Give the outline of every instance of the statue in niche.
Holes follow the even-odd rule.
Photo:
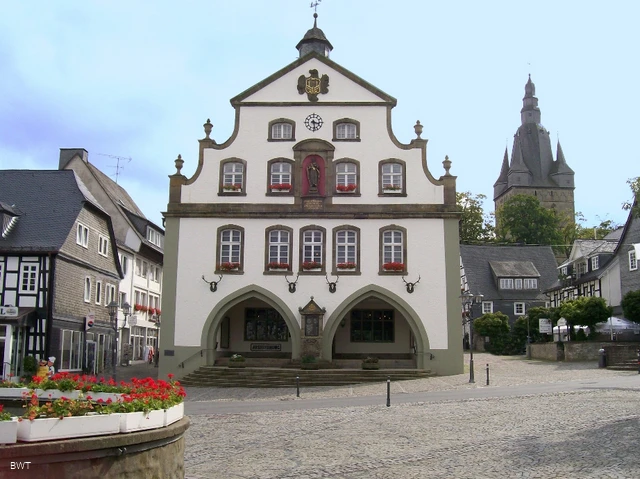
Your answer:
[[[317,190],[319,182],[320,175],[320,171],[318,166],[314,159],[311,163],[307,168],[307,177],[309,184],[310,190]]]

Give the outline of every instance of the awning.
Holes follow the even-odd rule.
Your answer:
[[[34,327],[36,323],[38,316],[38,308],[32,307],[18,307],[18,314],[15,316],[5,316],[7,315],[0,316],[0,324],[6,324],[15,325],[19,327]]]

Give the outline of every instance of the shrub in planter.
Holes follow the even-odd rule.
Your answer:
[[[362,360],[362,369],[379,369],[379,359],[376,357],[370,356]]]
[[[311,355],[307,355],[302,357],[301,362],[301,368],[304,369],[319,369],[319,365],[317,362],[317,358]]]
[[[245,359],[242,355],[238,354],[233,354],[229,359],[229,367],[234,367],[238,368],[245,367]]]

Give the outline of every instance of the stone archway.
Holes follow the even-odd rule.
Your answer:
[[[234,306],[246,300],[255,298],[265,302],[278,311],[286,323],[288,329],[291,337],[291,344],[292,350],[291,355],[292,359],[298,359],[300,355],[301,336],[300,327],[294,314],[281,298],[272,292],[262,287],[253,284],[244,287],[227,296],[217,303],[209,314],[202,330],[201,343],[201,348],[207,351],[210,345],[215,344],[217,331],[223,318],[228,310]],[[212,354],[207,353],[207,364],[212,364],[214,359]]]
[[[371,285],[364,287],[348,296],[333,312],[326,320],[325,327],[323,334],[323,344],[322,357],[328,361],[332,361],[332,340],[341,321],[345,314],[355,306],[364,300],[371,298],[379,299],[386,302],[402,314],[409,325],[415,337],[415,341],[418,369],[425,369],[426,355],[430,348],[427,333],[424,325],[415,311],[407,302],[397,295],[377,285]]]

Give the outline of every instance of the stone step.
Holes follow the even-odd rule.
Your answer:
[[[336,386],[376,382],[384,382],[389,378],[394,381],[410,380],[434,376],[429,370],[357,370],[339,370],[335,369],[323,370],[298,370],[274,368],[230,368],[214,366],[205,366],[181,379],[181,384],[185,386],[218,387],[263,387],[267,388],[282,387],[295,387],[297,376],[300,386]]]

